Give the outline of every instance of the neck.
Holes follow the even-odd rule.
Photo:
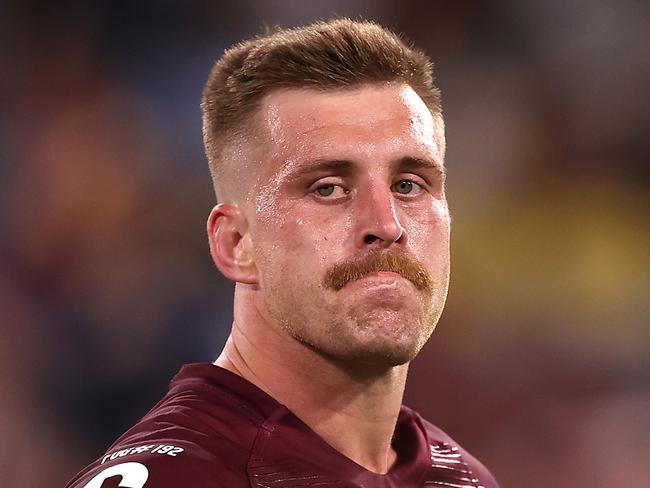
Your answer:
[[[266,320],[252,307],[238,307],[235,299],[235,317],[231,334],[215,364],[237,374],[257,386],[289,409],[335,449],[358,464],[375,473],[385,474],[396,461],[396,454],[390,446],[403,396],[408,366],[352,368],[325,357],[287,335],[281,327]]]

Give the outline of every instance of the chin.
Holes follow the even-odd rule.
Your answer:
[[[348,356],[355,361],[364,363],[391,366],[398,366],[408,363],[414,359],[428,340],[435,328],[437,320],[410,317],[406,318],[403,314],[385,313],[379,315],[375,314],[371,317],[365,317],[366,320],[357,321],[350,333],[348,344]]]
[[[410,363],[416,356],[419,351],[420,347],[395,347],[395,345],[387,345],[383,347],[378,346],[353,349],[344,351],[335,351],[326,355],[331,361],[339,364],[351,371],[382,371]]]
[[[293,338],[319,355],[351,371],[358,370],[379,371],[406,364],[413,360],[427,341],[434,329],[439,315],[431,310],[417,310],[416,305],[405,300],[391,307],[386,307],[386,301],[379,308],[376,303],[371,307],[367,304],[359,303],[342,313],[340,309],[328,309],[328,313],[300,320],[285,321],[284,328]]]
[[[362,352],[357,359],[357,362],[363,364],[390,367],[400,366],[411,362],[417,355],[420,348],[394,348],[381,350],[381,349]]]
[[[413,331],[409,334],[395,334],[395,330],[388,334],[382,330],[365,330],[360,334],[353,334],[344,341],[338,340],[334,346],[327,355],[338,362],[354,367],[364,366],[376,368],[388,368],[407,364],[415,358],[427,340],[430,334],[423,335],[421,331]]]

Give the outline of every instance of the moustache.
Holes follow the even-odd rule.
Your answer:
[[[327,270],[323,280],[323,287],[338,291],[350,283],[375,272],[395,272],[413,283],[418,290],[432,293],[434,286],[433,280],[424,266],[417,260],[409,256],[404,251],[396,250],[385,251],[375,250],[361,259],[338,263]]]

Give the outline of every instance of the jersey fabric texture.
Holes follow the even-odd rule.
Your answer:
[[[167,395],[133,427],[118,439],[105,454],[81,472],[68,484],[67,488],[275,488],[403,488],[436,487],[459,488],[498,488],[497,483],[485,467],[443,432],[406,407],[401,408],[393,440],[397,461],[385,476],[370,472],[335,450],[290,411],[267,394],[239,376],[212,364],[185,365],[172,381]]]

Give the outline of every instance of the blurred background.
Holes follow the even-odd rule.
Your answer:
[[[448,143],[448,192],[454,220],[452,280],[448,306],[435,334],[413,366],[405,402],[442,427],[490,467],[504,488],[645,487],[650,475],[650,299],[650,141],[650,6],[642,0],[369,1],[117,1],[2,2],[0,11],[0,485],[16,488],[62,486],[162,397],[170,378],[183,363],[214,360],[230,326],[232,286],[213,268],[203,227],[214,199],[200,134],[200,93],[212,63],[232,43],[258,33],[263,25],[293,26],[338,14],[376,20],[398,31],[431,54],[443,93]]]

